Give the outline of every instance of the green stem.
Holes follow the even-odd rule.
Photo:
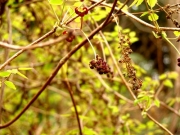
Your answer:
[[[180,52],[179,51],[170,40],[165,37],[164,38],[173,48],[174,46],[174,48],[178,53],[180,56]]]
[[[87,36],[83,31],[82,29],[81,31],[84,35],[88,41],[93,50],[95,57],[96,60],[96,52],[92,44]]]

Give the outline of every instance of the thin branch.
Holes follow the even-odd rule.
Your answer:
[[[84,135],[83,134],[82,130],[79,116],[78,111],[76,105],[76,103],[73,96],[73,92],[69,82],[67,78],[65,80],[69,93],[74,107],[75,111],[78,124],[79,128],[79,131],[80,135]]]
[[[164,86],[163,82],[159,87],[154,96],[156,98],[158,98],[158,96],[164,87]]]
[[[158,125],[158,126],[171,135],[173,135],[173,133],[172,133],[166,128],[152,117],[151,115],[147,113],[148,118],[150,119]]]
[[[165,104],[164,102],[160,101],[160,104],[174,113],[178,116],[180,117],[180,113],[178,111],[171,107]]]
[[[22,46],[14,45],[3,42],[0,41],[0,46],[6,48],[14,50],[22,50],[23,49],[28,50],[33,49],[40,48],[48,46],[53,45],[62,41],[67,37],[63,35],[63,36],[60,37],[56,39],[51,39],[48,41],[36,44],[34,44],[34,45],[29,47],[25,46]]]

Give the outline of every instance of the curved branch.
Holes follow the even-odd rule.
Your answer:
[[[32,46],[28,47],[24,46],[14,45],[3,42],[0,41],[0,46],[6,48],[14,50],[20,50],[24,49],[28,50],[33,49],[44,47],[52,45],[62,41],[67,37],[63,35],[63,36],[60,37],[56,39],[51,39],[48,41],[36,44],[35,44]]]

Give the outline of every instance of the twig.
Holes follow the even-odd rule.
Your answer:
[[[178,111],[171,107],[165,104],[164,102],[160,101],[160,104],[174,113],[178,116],[180,117],[180,113]]]
[[[0,41],[0,46],[6,48],[14,50],[22,50],[23,49],[28,50],[33,49],[40,48],[48,46],[53,45],[62,41],[67,37],[63,35],[63,36],[60,37],[56,39],[52,39],[48,41],[36,44],[34,44],[34,45],[27,48],[26,46],[22,46],[14,45],[3,42]]]
[[[79,115],[77,110],[76,103],[74,99],[72,89],[67,78],[67,76],[65,80],[70,96],[72,101],[75,111],[78,124],[79,128],[79,131],[80,135],[84,135],[83,134],[80,121]]]
[[[157,121],[149,114],[147,113],[148,118],[150,119],[158,125],[158,126],[171,135],[173,135],[170,131]]]

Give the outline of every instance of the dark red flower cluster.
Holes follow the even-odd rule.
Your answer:
[[[89,65],[91,69],[95,69],[93,68],[98,69],[96,70],[100,73],[98,74],[107,74],[108,77],[111,77],[109,76],[113,77],[113,71],[112,73],[111,69],[107,63],[108,62],[105,62],[102,58],[97,55],[96,56],[96,60],[94,60],[94,59],[90,61]]]
[[[63,35],[68,34],[68,37],[66,39],[67,42],[72,42],[75,38],[75,37],[72,32],[63,31]]]
[[[180,58],[177,59],[178,64],[177,64],[180,68]]]
[[[75,9],[75,13],[81,17],[82,17],[87,14],[88,14],[88,11],[87,7],[80,8],[76,7]]]

